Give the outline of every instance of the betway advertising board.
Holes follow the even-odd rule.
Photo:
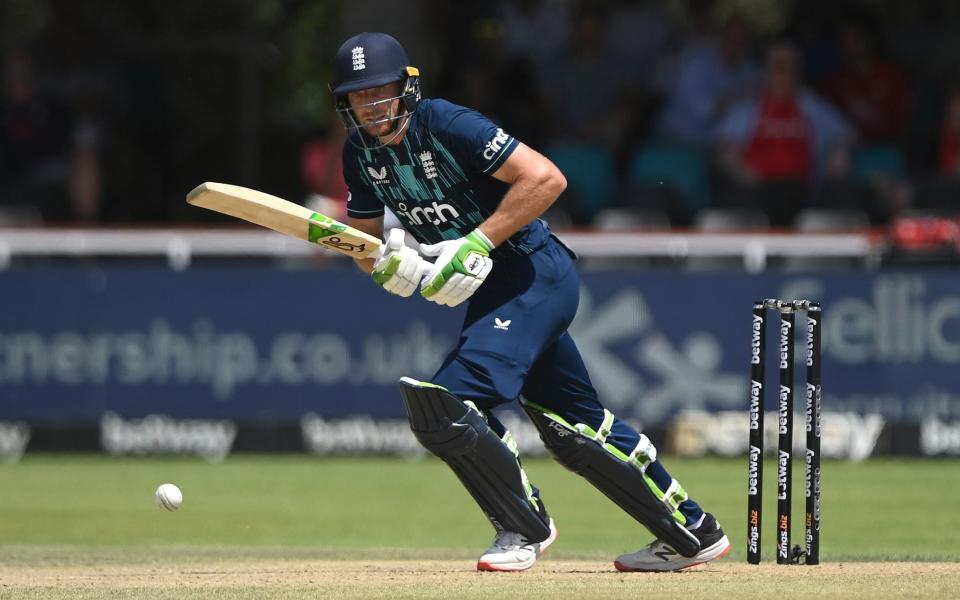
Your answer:
[[[186,270],[114,268],[35,269],[5,272],[0,280],[0,432],[12,431],[9,445],[16,448],[25,428],[95,427],[102,439],[124,440],[132,428],[186,432],[206,423],[226,441],[246,427],[297,427],[305,440],[320,430],[326,440],[342,435],[332,424],[348,421],[353,429],[371,427],[369,436],[402,437],[403,411],[396,385],[402,375],[428,379],[455,343],[463,311],[388,295],[359,273],[340,265],[325,269],[291,270],[245,267]],[[617,414],[649,430],[688,431],[694,422],[715,433],[743,414],[744,449],[752,300],[769,297],[810,299],[823,303],[823,410],[846,418],[851,430],[877,428],[877,423],[907,425],[928,438],[907,444],[938,454],[960,454],[960,277],[949,270],[791,275],[604,271],[583,274],[580,311],[572,329],[603,402]],[[727,454],[723,442],[684,437],[674,445]],[[776,326],[767,334],[770,382],[776,377]],[[797,361],[804,358],[804,332],[797,327]]]

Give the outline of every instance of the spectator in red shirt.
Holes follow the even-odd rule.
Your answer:
[[[913,98],[909,82],[899,67],[892,62],[881,60],[877,56],[875,39],[859,24],[849,23],[840,30],[840,44],[843,60],[843,69],[832,77],[827,85],[828,95],[854,123],[862,135],[864,141],[870,143],[897,141],[906,128],[913,104]]]
[[[759,96],[735,104],[718,123],[712,136],[719,149],[719,164],[730,180],[720,204],[761,208],[768,212],[774,224],[786,225],[804,201],[807,184],[843,174],[848,163],[848,148],[853,132],[841,114],[826,102],[801,86],[799,56],[792,44],[778,43],[768,51],[765,87]]]

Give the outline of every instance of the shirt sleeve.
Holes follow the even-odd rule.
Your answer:
[[[353,152],[352,153],[346,146],[343,153],[343,176],[348,188],[347,203],[347,217],[362,219],[376,218],[384,215],[384,207],[382,203],[372,192],[359,173],[360,164]]]
[[[434,133],[446,143],[458,158],[481,173],[492,175],[505,162],[519,144],[518,140],[506,132],[487,117],[476,111],[444,101],[436,100],[440,105],[431,128]]]
[[[732,106],[711,129],[709,136],[712,143],[716,144],[741,146],[745,144],[753,133],[756,124],[757,114],[757,103],[753,101],[744,101]]]

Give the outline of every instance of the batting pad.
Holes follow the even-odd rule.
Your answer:
[[[638,447],[629,457],[604,441],[614,417],[610,412],[597,432],[585,425],[571,425],[556,413],[528,401],[522,401],[522,406],[538,430],[545,445],[559,463],[582,476],[622,509],[645,526],[661,541],[665,542],[686,558],[694,556],[700,552],[700,541],[684,527],[685,518],[676,507],[687,496],[675,479],[667,493],[662,492],[644,472],[646,465],[656,458],[655,450],[644,435]]]
[[[514,452],[489,426],[479,410],[465,403],[442,387],[405,377],[400,380],[400,389],[412,431],[420,443],[428,450],[448,464],[497,530],[517,532],[532,542],[542,542],[550,536],[549,518],[541,500],[534,495]]]

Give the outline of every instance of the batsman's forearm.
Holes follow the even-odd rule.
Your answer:
[[[523,227],[538,217],[553,204],[566,187],[565,177],[558,171],[554,170],[528,177],[522,177],[512,184],[497,209],[479,228],[490,240],[497,247]]]
[[[379,239],[383,238],[383,216],[367,219],[361,219],[353,218],[348,216],[346,223],[349,227],[352,227]],[[368,274],[372,272],[375,258],[368,258],[364,259],[353,259],[357,267]]]

